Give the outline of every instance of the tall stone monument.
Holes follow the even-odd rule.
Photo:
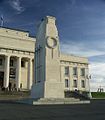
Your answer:
[[[34,98],[64,98],[64,85],[61,81],[60,76],[60,59],[59,40],[58,31],[55,23],[56,19],[55,17],[50,16],[46,16],[41,22],[41,24],[40,24],[36,38],[35,53],[35,82],[32,87],[31,93],[31,97]]]

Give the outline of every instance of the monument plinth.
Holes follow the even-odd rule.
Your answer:
[[[55,17],[48,16],[44,18],[39,27],[38,32],[36,37],[35,54],[35,82],[32,87],[31,93],[31,97],[34,98],[64,98],[64,88],[63,84],[60,79],[60,55],[59,44],[59,40],[58,31],[55,22]]]

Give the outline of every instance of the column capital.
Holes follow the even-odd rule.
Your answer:
[[[35,58],[30,57],[29,60],[33,60]]]
[[[11,55],[5,55],[5,57],[9,57],[10,59]]]
[[[16,56],[16,58],[18,58],[22,59],[22,57],[20,56]]]

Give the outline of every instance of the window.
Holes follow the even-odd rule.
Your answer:
[[[25,67],[25,61],[21,61],[21,67]]]
[[[10,60],[10,66],[12,67],[14,65],[14,61],[12,60]]]
[[[69,75],[69,67],[65,67],[65,75]]]
[[[75,75],[76,77],[77,73],[77,67],[74,67],[73,70],[73,75]]]
[[[85,68],[81,68],[81,76],[85,76]]]
[[[15,79],[16,77],[16,69],[14,68],[10,68],[10,72],[9,77],[11,79]]]
[[[0,59],[0,67],[3,63],[3,62],[1,58]]]
[[[84,88],[85,88],[85,81],[83,80],[81,80],[81,87]]]
[[[74,87],[77,87],[77,80],[74,80],[73,83]]]
[[[65,79],[65,87],[68,88],[69,87],[69,83],[68,79]]]

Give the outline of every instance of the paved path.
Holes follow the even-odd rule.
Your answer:
[[[92,102],[90,103],[92,104],[78,105],[61,105],[43,106],[36,106],[21,104],[2,102],[0,102],[0,120],[105,120],[105,100],[96,100]]]

